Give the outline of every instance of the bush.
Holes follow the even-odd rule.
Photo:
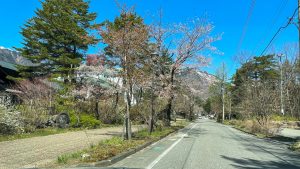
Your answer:
[[[94,118],[96,117],[87,114],[83,114],[77,115],[74,113],[70,113],[70,126],[73,127],[91,128],[93,129],[98,127],[101,126],[101,121],[100,121],[96,119]]]
[[[112,104],[112,100],[108,99],[107,100],[103,100],[99,102],[100,112],[100,119],[104,122],[102,123],[109,124],[122,124],[123,122],[123,114],[125,110],[125,109],[124,105],[120,102],[117,104],[120,104],[116,107]]]
[[[94,117],[90,115],[81,115],[80,118],[80,123],[81,127],[88,128],[96,128],[100,126],[101,122]]]

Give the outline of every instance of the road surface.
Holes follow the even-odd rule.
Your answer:
[[[0,169],[5,169],[26,168],[37,167],[42,166],[50,162],[56,161],[58,156],[67,153],[69,153],[83,149],[88,147],[92,144],[96,144],[102,140],[111,138],[113,135],[122,134],[122,127],[109,127],[111,128],[106,128],[91,130],[71,132],[40,137],[36,137],[11,141],[0,142]],[[133,126],[133,131],[140,130],[146,126]]]
[[[267,141],[263,139],[259,139],[251,135],[246,134],[230,127],[208,120],[203,119],[192,124],[175,135],[167,137],[154,145],[150,146],[139,152],[130,156],[123,160],[107,168],[125,168],[136,169],[140,168],[151,169],[238,169],[244,169],[248,168],[255,169],[293,169],[300,168],[300,154],[297,154],[288,150],[286,146],[277,142]]]
[[[292,138],[300,140],[300,129],[294,129],[288,128],[284,128],[282,131],[281,130],[279,135],[286,137]]]

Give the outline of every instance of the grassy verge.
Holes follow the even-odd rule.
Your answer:
[[[88,130],[84,128],[67,128],[63,129],[59,128],[46,128],[44,129],[38,129],[33,132],[29,133],[16,134],[10,135],[0,135],[0,142],[6,141],[10,141],[20,139],[36,137],[43,136],[58,134],[63,133],[75,131],[77,131]],[[113,127],[113,125],[103,125],[99,128],[109,127]]]
[[[110,139],[99,142],[99,144],[91,146],[87,149],[72,153],[59,156],[56,163],[50,165],[51,168],[56,167],[73,165],[85,163],[89,163],[104,160],[117,155],[121,153],[129,150],[146,143],[154,141],[158,141],[162,137],[167,135],[184,127],[190,123],[183,121],[178,121],[172,125],[174,126],[162,128],[155,131],[150,135],[147,130],[143,130],[133,134],[132,140],[124,140],[120,137],[114,137]]]
[[[236,120],[233,120],[229,121],[225,121],[224,124],[232,126],[237,129],[250,134],[254,135],[259,138],[268,138],[274,140],[279,141],[286,144],[290,145],[289,148],[294,151],[299,151],[300,153],[300,141],[295,138],[291,138],[278,135],[268,135],[259,131],[258,127],[246,121]]]
[[[291,150],[300,152],[300,141],[298,141],[296,142],[290,146],[289,147]]]
[[[229,125],[237,129],[242,131],[256,136],[260,138],[266,138],[267,136],[266,134],[259,132],[259,129],[258,131],[257,126],[254,126],[251,121],[252,120],[244,120],[246,121],[238,120],[225,120],[224,123],[225,125]]]

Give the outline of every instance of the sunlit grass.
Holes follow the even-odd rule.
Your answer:
[[[171,127],[163,127],[154,131],[150,134],[148,130],[146,129],[133,134],[132,140],[125,140],[121,137],[114,137],[110,139],[104,140],[100,142],[96,145],[93,145],[88,148],[84,150],[78,151],[74,153],[66,154],[59,156],[57,160],[57,166],[63,165],[80,164],[78,163],[94,162],[104,160],[117,155],[121,153],[129,150],[135,148],[148,142],[156,141],[169,134],[180,129],[189,124],[189,123],[184,120],[180,120],[172,125]],[[82,158],[83,154],[87,154],[90,156],[87,158]]]

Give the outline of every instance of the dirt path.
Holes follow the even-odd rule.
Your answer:
[[[107,128],[91,130],[72,132],[65,133],[39,137],[30,138],[11,141],[0,142],[0,169],[26,168],[37,167],[52,162],[57,159],[58,156],[65,153],[69,153],[83,149],[88,147],[92,144],[97,144],[101,140],[109,139],[114,135],[121,134],[122,130],[122,127],[110,127],[112,128]],[[141,130],[144,126],[134,126],[132,130],[134,131]]]

